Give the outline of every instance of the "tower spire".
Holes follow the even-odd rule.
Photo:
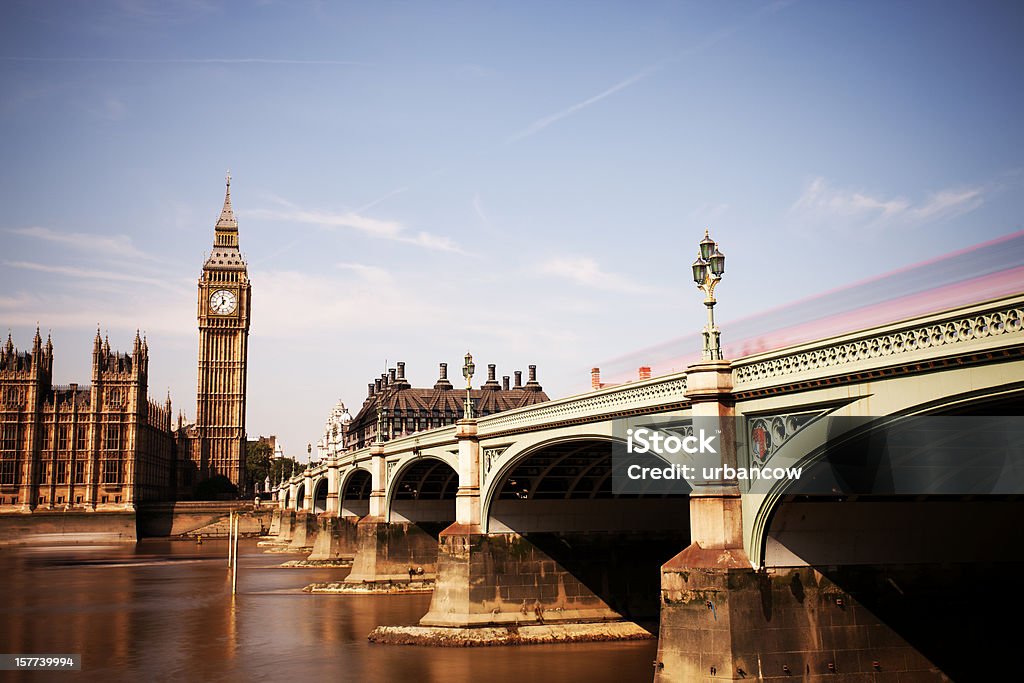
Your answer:
[[[232,209],[230,192],[231,176],[230,171],[228,171],[225,178],[226,184],[225,197],[221,213],[215,227],[216,233],[214,247],[238,247],[238,224]]]

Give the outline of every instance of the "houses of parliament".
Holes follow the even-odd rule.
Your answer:
[[[131,510],[140,502],[190,498],[197,484],[220,474],[240,488],[244,488],[246,378],[251,289],[246,264],[239,249],[238,224],[232,208],[228,175],[223,207],[215,226],[213,248],[203,266],[198,285],[197,319],[199,332],[197,399],[195,424],[173,423],[171,397],[162,402],[151,400],[148,388],[149,353],[147,341],[137,333],[129,353],[116,352],[98,330],[93,342],[90,384],[53,385],[52,372],[55,351],[49,337],[44,343],[38,328],[29,350],[17,350],[10,334],[0,349],[0,511],[30,512],[42,509]]]
[[[133,511],[139,503],[193,498],[202,482],[223,476],[240,491],[246,491],[246,389],[251,290],[247,267],[239,248],[239,232],[231,201],[229,174],[221,212],[215,224],[213,246],[198,279],[197,322],[199,335],[197,397],[194,423],[173,419],[171,397],[156,402],[149,394],[149,350],[147,340],[136,332],[130,352],[118,352],[98,330],[93,341],[90,384],[54,385],[51,379],[55,352],[51,339],[43,340],[38,328],[29,350],[18,350],[11,335],[0,348],[0,512],[33,512],[39,510]],[[462,414],[464,390],[454,389],[441,362],[439,378],[431,388],[415,388],[406,380],[404,362],[370,383],[367,397],[354,419],[339,402],[317,447],[322,458],[416,431],[454,423]],[[519,371],[511,388],[507,375],[499,385],[493,364],[488,366],[488,380],[470,397],[481,416],[549,400],[536,378],[536,366],[529,366],[529,379],[524,385]]]

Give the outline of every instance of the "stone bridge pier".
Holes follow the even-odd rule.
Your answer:
[[[439,535],[437,580],[430,608],[420,626],[457,628],[562,623],[588,623],[630,620],[656,622],[658,568],[686,539],[686,496],[658,500],[616,499],[611,494],[611,442],[606,438],[572,438],[526,450],[494,477],[487,495],[481,493],[479,440],[476,420],[462,420],[457,424],[459,480],[456,521]]]
[[[457,474],[445,460],[432,457],[415,458],[390,474],[393,479],[391,487],[385,488],[388,476],[382,443],[370,448],[369,477],[361,474],[363,485],[372,485],[366,504],[366,514],[355,526],[355,552],[352,571],[345,581],[350,584],[394,585],[434,580],[438,553],[438,534],[455,519]],[[359,510],[359,501],[346,498],[344,510]]]

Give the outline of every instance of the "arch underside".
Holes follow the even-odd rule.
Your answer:
[[[340,516],[361,518],[369,514],[369,499],[372,486],[372,477],[370,471],[360,468],[355,468],[342,475],[339,490],[339,506]]]
[[[441,529],[455,521],[455,500],[458,487],[458,473],[445,461],[430,455],[406,462],[393,473],[393,480],[388,489],[387,505],[389,522],[430,523],[432,532],[439,533]]]
[[[841,495],[802,495],[790,489],[768,501],[760,556],[770,575],[796,575],[800,567],[812,568],[949,676],[953,680],[973,680],[978,674],[978,662],[995,659],[1017,645],[1010,632],[996,625],[999,620],[990,613],[994,602],[1003,614],[1014,614],[1024,608],[1024,599],[1014,585],[1024,568],[1024,549],[1013,531],[1024,516],[1024,494],[996,494],[916,495],[912,493],[872,493],[868,490]],[[895,446],[894,427],[881,420],[829,452],[829,459],[843,464],[855,460],[877,479],[858,483],[873,484],[891,492],[891,484],[873,464],[873,453],[884,451],[895,460],[930,459],[939,469],[937,479],[964,487],[973,482],[976,474],[962,468],[981,436],[970,418],[1006,415],[1016,420],[1024,415],[1024,397],[1014,392],[966,400],[953,396],[943,405],[928,405],[927,414],[944,418],[940,425],[964,423],[962,430],[954,427],[930,444],[945,440],[956,454],[960,444],[966,444],[964,452],[952,458],[912,449],[903,452]],[[1016,457],[1024,456],[1018,443]]]
[[[607,438],[576,438],[547,443],[519,455],[499,473],[484,504],[486,529],[491,534],[509,534],[525,542],[536,562],[551,562],[550,574],[564,573],[580,583],[596,602],[627,618],[646,619],[657,615],[661,565],[689,543],[688,496],[660,496],[616,495],[612,483],[612,441]]]

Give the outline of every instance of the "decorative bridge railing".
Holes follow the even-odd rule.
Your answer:
[[[735,388],[745,390],[755,385],[786,383],[829,375],[847,375],[870,368],[911,364],[936,358],[998,347],[1010,347],[1024,343],[1024,295],[924,317],[741,359],[733,363]]]

